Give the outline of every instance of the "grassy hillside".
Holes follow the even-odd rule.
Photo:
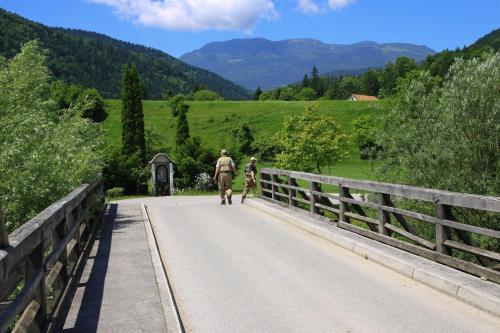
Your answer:
[[[254,132],[254,137],[269,136],[280,130],[284,115],[303,111],[306,104],[311,102],[262,101],[258,102],[244,101],[208,101],[206,102],[189,102],[190,107],[188,117],[191,135],[200,137],[205,145],[217,151],[230,144],[232,129],[241,127],[242,123],[248,123]],[[144,101],[145,126],[147,130],[151,130],[155,139],[154,149],[172,152],[175,145],[176,118],[172,118],[170,108],[167,102],[161,101]],[[379,114],[384,112],[385,104],[381,102],[320,101],[316,101],[321,113],[333,117],[347,133],[352,132],[352,120],[364,114]],[[373,179],[370,163],[359,159],[358,147],[352,142],[350,146],[351,158],[331,167],[332,175],[363,179]],[[108,144],[117,147],[121,146],[121,100],[108,100],[108,117],[103,124]],[[241,183],[238,179],[235,184],[237,189],[241,188]]]

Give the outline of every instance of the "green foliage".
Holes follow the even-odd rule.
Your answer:
[[[253,100],[259,100],[260,98],[261,93],[262,95],[262,91],[259,85],[255,91],[253,96]]]
[[[308,74],[304,74],[304,76],[302,82],[302,88],[306,88],[310,87],[311,83],[307,75]]]
[[[297,95],[297,100],[306,101],[312,101],[316,99],[316,93],[313,88],[309,87],[303,87]]]
[[[147,189],[146,184],[151,174],[150,172],[150,168],[144,165],[141,155],[137,150],[134,154],[127,155],[123,154],[120,150],[115,149],[108,152],[105,160],[106,162],[103,173],[105,184],[105,188],[119,187],[124,188],[124,193],[128,195],[133,194],[144,193]]]
[[[366,115],[357,118],[352,121],[353,127],[354,128],[353,135],[354,141],[360,146],[368,143],[372,143],[376,142],[380,130],[380,126],[375,117]]]
[[[319,97],[323,95],[324,91],[324,87],[322,82],[319,76],[319,72],[316,66],[317,65],[314,65],[311,74],[310,86],[316,93],[316,97]]]
[[[203,85],[228,99],[249,99],[249,93],[242,88],[227,80],[209,71],[191,66],[163,52],[147,47],[117,40],[101,34],[79,30],[52,28],[28,20],[0,9],[0,54],[7,57],[13,57],[20,49],[20,45],[34,39],[38,39],[43,47],[49,51],[48,66],[55,78],[70,83],[98,89],[106,98],[118,98],[120,94],[120,80],[123,66],[134,62],[142,76],[145,96],[152,99],[162,99],[165,91],[169,90],[173,94],[180,93],[189,94],[195,86]]]
[[[143,165],[146,161],[146,147],[144,129],[144,119],[142,99],[143,94],[143,90],[137,70],[136,65],[129,66],[131,67],[125,66],[122,81],[122,139],[122,152],[126,155],[130,155],[138,153]]]
[[[280,141],[283,147],[283,151],[277,156],[277,163],[278,167],[286,169],[321,173],[324,166],[330,166],[348,156],[347,145],[349,140],[347,135],[343,134],[338,125],[330,118],[319,115],[318,108],[316,105],[312,104],[306,106],[305,112],[297,116],[292,116],[285,119],[282,130],[279,134]]]
[[[178,94],[171,98],[169,103],[171,108],[172,114],[173,117],[177,117],[179,115],[180,105],[185,103],[182,103],[188,98],[184,95],[182,94]]]
[[[250,128],[248,124],[243,124],[241,128],[240,129],[236,131],[235,136],[239,144],[239,152],[240,152],[245,155],[250,155],[253,151],[252,146],[254,139],[251,128]]]
[[[271,90],[267,91],[265,91],[260,94],[259,99],[261,101],[268,101],[273,99],[273,91]]]
[[[59,110],[64,110],[74,105],[78,104],[81,110],[81,116],[84,118],[90,119],[95,122],[101,122],[106,118],[107,114],[105,110],[105,102],[101,94],[95,88],[85,89],[79,85],[66,84],[65,82],[59,80],[54,82],[51,87],[51,95]]]
[[[280,91],[279,98],[277,99],[284,101],[290,101],[295,100],[295,95],[294,91],[291,87],[287,86],[288,87],[283,87]]]
[[[459,59],[450,69],[449,77],[442,88],[436,86],[435,79],[428,71],[418,73],[418,78],[409,82],[401,88],[397,105],[387,118],[386,128],[382,143],[386,151],[384,172],[391,171],[390,178],[393,181],[414,184],[421,186],[461,192],[498,195],[500,188],[499,146],[500,134],[500,53],[469,60]]]
[[[258,138],[253,142],[252,149],[256,154],[259,161],[264,162],[276,162],[276,157],[283,149],[282,145],[276,135],[271,136],[263,136]]]
[[[273,136],[282,129],[283,120],[287,115],[300,114],[309,102],[295,101],[290,102],[276,101],[220,101],[200,102],[186,101],[190,108],[188,113],[190,134],[194,136],[199,136],[205,146],[217,154],[221,148],[228,148],[233,158],[233,153],[239,150],[238,142],[232,139],[232,129],[241,128],[243,123],[248,124],[255,139],[253,144],[254,154],[260,161],[272,161],[276,153],[282,151],[277,147],[279,142]],[[175,138],[177,118],[172,117],[168,103],[164,101],[149,101],[144,101],[145,127],[154,133],[155,137],[151,151],[168,153],[177,163]],[[326,101],[317,101],[321,115],[331,118],[348,134],[352,133],[352,120],[363,115],[385,114],[388,103],[384,101],[372,102]],[[360,159],[358,146],[353,142],[347,148],[351,156],[335,164],[335,175],[346,177],[362,179],[375,179],[375,174],[370,171],[370,162]],[[108,100],[108,116],[103,125],[108,145],[121,148],[121,102],[117,100]],[[238,172],[234,184],[235,190],[242,190],[243,178],[242,172]],[[272,151],[269,158],[262,158],[260,154],[265,154],[265,150]],[[240,168],[245,164],[237,163],[237,167]],[[274,165],[265,163],[267,167]],[[270,144],[260,144],[264,141]],[[244,156],[242,161],[247,162]]]
[[[361,76],[361,92],[366,95],[373,96],[377,96],[379,92],[380,88],[379,75],[378,71],[377,71],[373,69],[369,69],[368,71]]]
[[[364,115],[353,120],[352,124],[354,129],[353,134],[354,140],[359,147],[361,159],[368,159],[372,161],[376,160],[380,155],[382,151],[382,147],[378,144],[377,144],[381,129],[380,119],[375,117],[371,116]]]
[[[124,195],[124,188],[118,187],[113,187],[115,188],[108,189],[106,192],[106,197],[109,198],[115,198],[120,197]]]
[[[181,145],[177,148],[176,157],[176,177],[177,187],[182,189],[187,188],[192,188],[195,184],[198,176],[204,173],[209,174],[213,173],[217,158],[213,151],[204,147],[199,137],[192,137],[194,138],[189,138]]]
[[[182,103],[180,104],[179,105],[179,115],[177,120],[176,143],[177,147],[184,145],[190,137],[188,120],[187,117],[187,113],[190,107],[186,104]]]
[[[82,110],[81,115],[84,118],[90,119],[95,122],[102,122],[106,118],[107,114],[105,110],[105,102],[99,91],[93,88],[90,88],[83,91],[78,98],[77,103],[81,105]]]
[[[196,101],[206,101],[223,100],[223,98],[218,94],[217,93],[207,89],[197,90],[193,95],[193,100]]]
[[[81,183],[93,181],[103,168],[103,143],[101,133],[97,125],[79,116],[82,111],[78,105],[72,106],[61,114],[56,112],[57,105],[50,99],[49,71],[46,66],[46,56],[35,41],[23,46],[21,52],[8,62],[0,60],[0,137],[0,199],[6,215],[7,226],[10,231],[22,224],[52,203],[64,196]]]

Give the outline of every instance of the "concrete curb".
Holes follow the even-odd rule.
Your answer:
[[[180,333],[184,332],[182,325],[168,280],[164,268],[162,260],[157,247],[157,243],[147,210],[147,207],[141,203],[140,206],[147,237],[149,250],[157,285],[165,323],[165,328],[167,333]]]
[[[296,227],[318,236],[360,256],[378,263],[409,278],[428,286],[484,311],[500,317],[500,286],[491,282],[482,280],[476,277],[412,254],[389,246],[325,223],[311,217],[305,212],[297,212],[260,199],[249,199],[244,203],[280,219]]]

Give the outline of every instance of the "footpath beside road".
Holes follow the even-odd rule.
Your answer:
[[[166,332],[166,327],[158,287],[155,276],[139,201],[120,201],[110,205],[104,219],[102,229],[98,235],[88,260],[64,325],[64,332]]]

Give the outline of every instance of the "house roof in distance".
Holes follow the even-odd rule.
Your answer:
[[[358,94],[352,94],[351,99],[361,101],[372,101],[377,100],[379,99],[375,96],[364,95]]]

